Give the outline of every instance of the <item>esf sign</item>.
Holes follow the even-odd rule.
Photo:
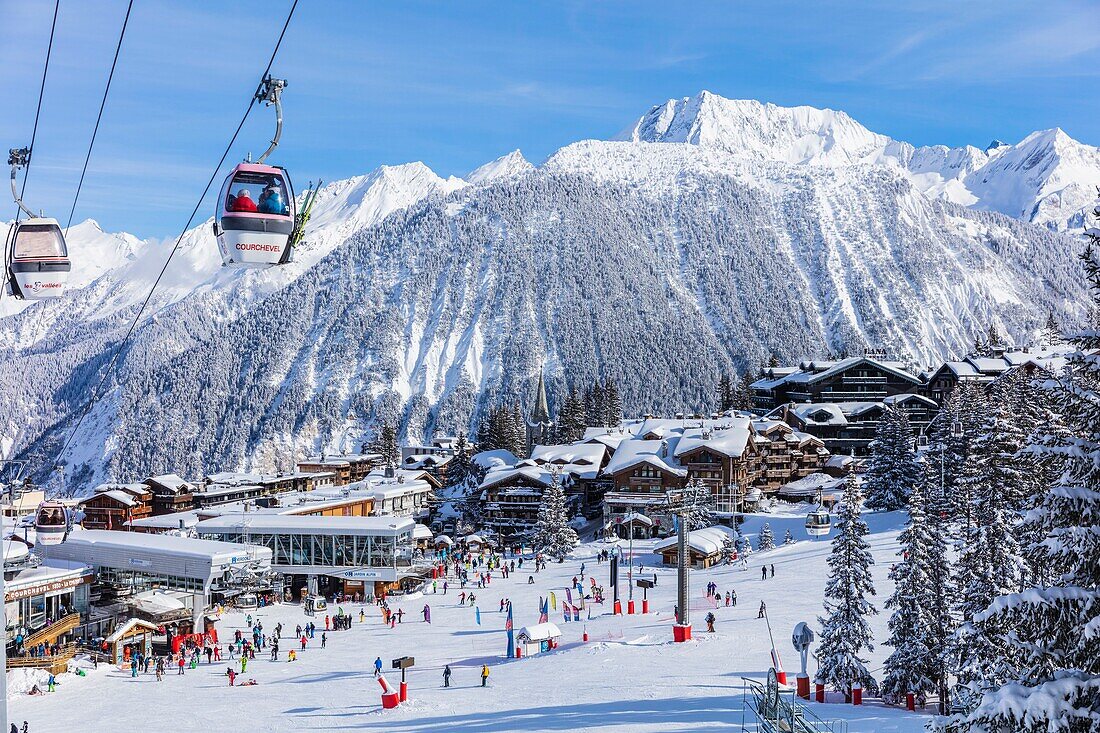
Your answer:
[[[129,563],[131,566],[142,567],[146,568],[151,567],[152,563],[147,560],[134,558],[130,558]]]
[[[370,570],[351,570],[341,573],[341,576],[347,579],[361,579],[380,578],[382,574],[378,571]]]

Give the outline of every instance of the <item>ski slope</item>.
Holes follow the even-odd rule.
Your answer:
[[[657,566],[658,586],[650,593],[651,615],[611,616],[609,603],[592,606],[592,620],[564,624],[560,609],[549,616],[563,630],[561,649],[541,656],[507,661],[501,597],[513,600],[516,629],[538,621],[538,600],[553,590],[559,599],[582,563],[606,587],[609,565],[596,563],[595,552],[610,546],[601,542],[583,544],[562,566],[552,563],[527,585],[528,566],[504,580],[497,576],[486,590],[475,590],[483,622],[477,627],[473,608],[458,606],[458,586],[452,579],[450,592],[392,599],[391,608],[405,610],[405,622],[394,629],[383,627],[377,607],[366,606],[367,622],[358,623],[359,605],[344,606],[356,617],[351,631],[329,632],[327,649],[320,649],[320,631],[294,664],[284,660],[293,640],[284,635],[279,663],[260,652],[237,682],[253,677],[257,686],[230,688],[224,673],[229,662],[203,664],[179,678],[172,669],[160,684],[152,673],[137,677],[104,665],[84,678],[64,674],[55,693],[32,697],[12,691],[9,703],[11,721],[29,721],[33,733],[157,728],[179,731],[256,731],[343,730],[423,733],[513,731],[734,731],[742,728],[741,676],[762,678],[770,665],[767,627],[756,615],[761,600],[767,602],[778,648],[793,684],[798,659],[790,644],[791,629],[801,619],[818,626],[829,542],[805,540],[804,509],[796,513],[749,516],[745,529],[756,533],[766,518],[780,543],[788,527],[800,542],[751,556],[748,571],[726,567],[691,572],[695,641],[683,644],[671,643],[672,608],[675,601],[675,571]],[[846,720],[850,733],[917,733],[931,714],[886,708],[874,701],[860,708],[840,703],[812,704],[815,713],[827,720]],[[880,612],[889,590],[887,571],[896,554],[900,513],[867,514]],[[410,701],[395,710],[383,710],[371,663],[379,655],[395,688],[400,676],[389,670],[391,658],[413,655],[417,662],[410,675]],[[716,634],[706,634],[707,582],[738,590],[738,607],[717,609]],[[280,621],[291,628],[308,620],[297,605],[282,605],[257,611],[267,633]],[[635,541],[633,552],[648,574],[655,570],[650,541]],[[245,625],[243,614],[230,613],[217,625],[223,641]],[[871,620],[877,640],[886,638],[886,612]],[[869,666],[877,671],[889,650],[877,645]],[[448,662],[453,668],[452,688],[442,689],[441,670]],[[491,668],[489,686],[481,690],[478,674],[482,662]],[[775,564],[775,578],[760,580],[760,564]],[[429,603],[433,624],[422,623],[420,609]],[[27,689],[26,680],[13,678],[12,688]],[[585,626],[591,641],[580,641]]]

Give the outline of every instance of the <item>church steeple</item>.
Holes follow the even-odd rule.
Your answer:
[[[543,372],[540,368],[538,384],[536,389],[535,402],[532,408],[529,416],[528,423],[533,426],[548,424],[551,423]]]

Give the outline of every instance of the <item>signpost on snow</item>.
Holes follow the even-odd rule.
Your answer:
[[[414,657],[410,656],[404,656],[392,660],[392,669],[401,669],[401,678],[399,692],[399,698],[400,702],[407,702],[407,691],[406,670],[414,666]]]

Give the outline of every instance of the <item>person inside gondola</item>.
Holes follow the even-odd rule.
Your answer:
[[[255,202],[251,197],[250,191],[246,188],[241,188],[235,197],[231,196],[229,210],[236,212],[257,212],[257,207]]]
[[[283,215],[287,215],[287,208],[283,201],[281,192],[277,184],[273,182],[267,185],[261,194],[259,201],[258,210],[261,213]]]

